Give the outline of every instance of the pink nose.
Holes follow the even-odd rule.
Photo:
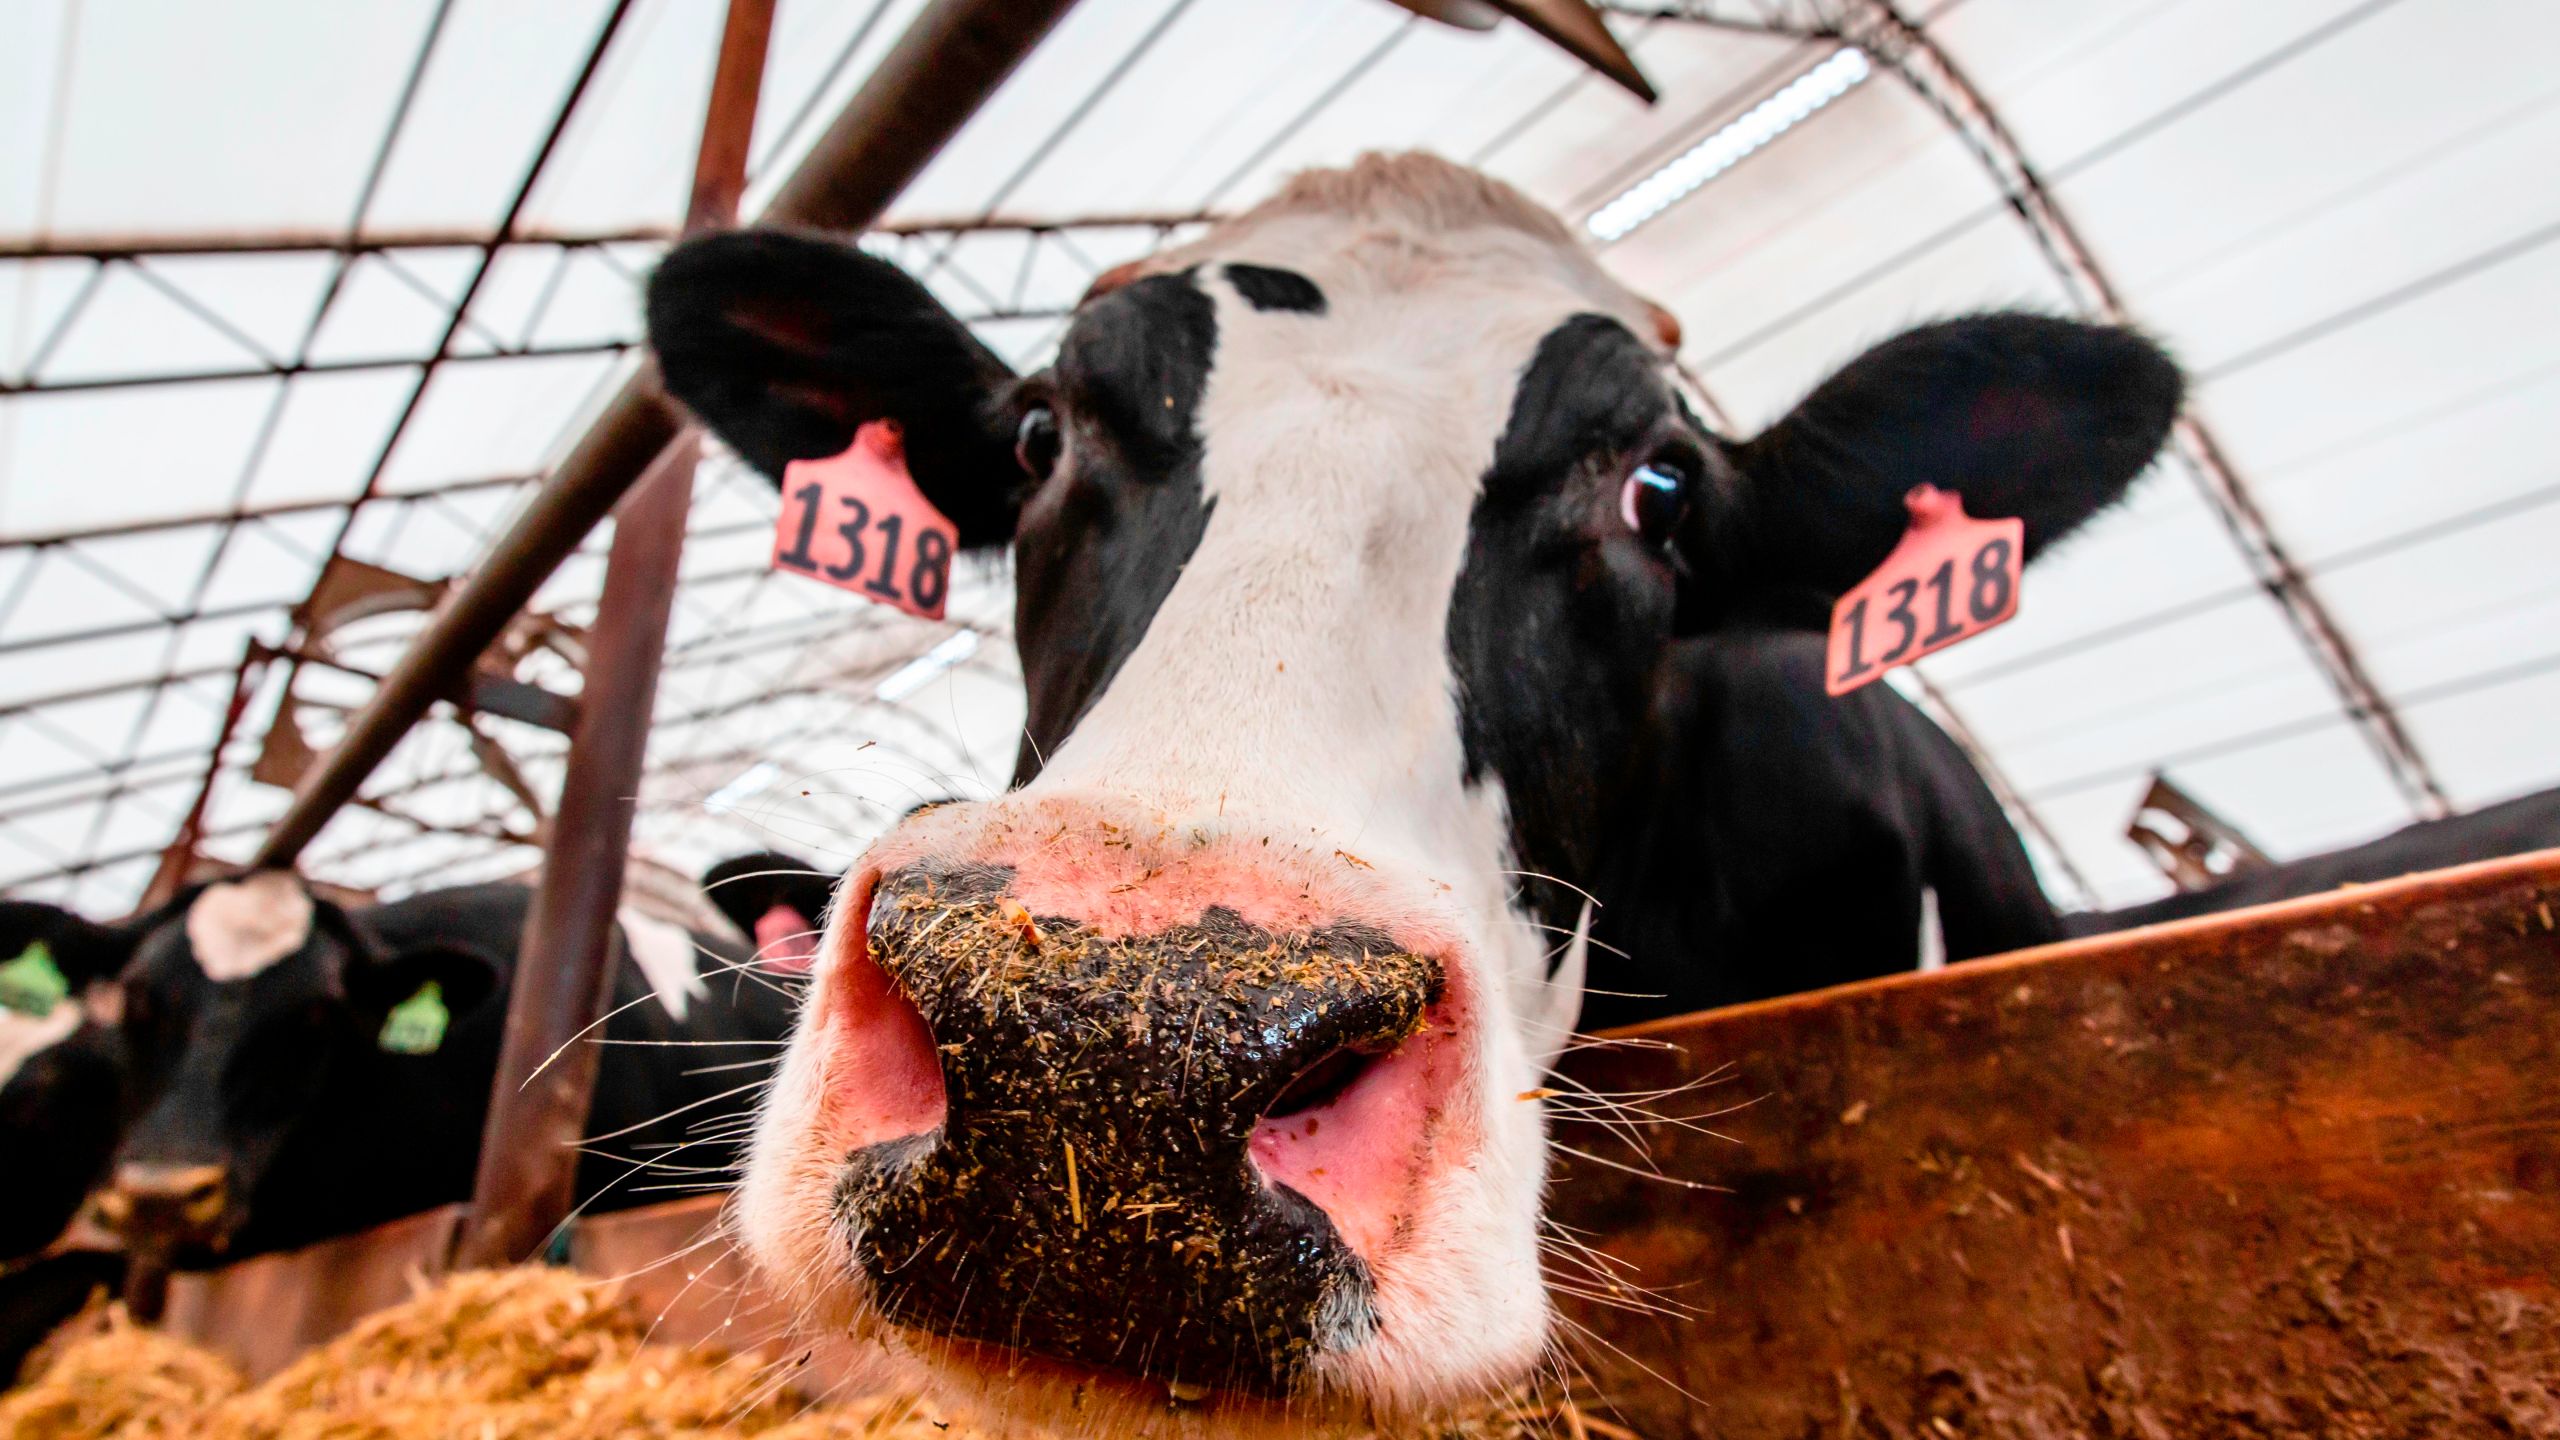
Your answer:
[[[1055,874],[1034,882],[1008,864],[913,862],[857,879],[847,917],[857,922],[821,975],[835,1139],[851,1158],[836,1190],[880,1309],[925,1330],[1194,1383],[1279,1392],[1314,1354],[1367,1325],[1370,1263],[1390,1243],[1427,1176],[1433,1131],[1459,1076],[1458,1019],[1442,963],[1357,920],[1277,931],[1213,904],[1180,922],[1131,931],[1018,897],[1057,894]],[[1049,862],[1081,873],[1097,861]]]

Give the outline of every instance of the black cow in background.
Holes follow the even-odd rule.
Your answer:
[[[2462,815],[2416,823],[2369,842],[2240,874],[2211,886],[2120,909],[2071,915],[2066,922],[2072,935],[2098,934],[2318,894],[2346,885],[2384,881],[2408,874],[2560,846],[2560,788],[2518,797]]]
[[[293,876],[271,871],[198,888],[142,921],[90,931],[114,939],[127,1055],[124,1120],[96,1213],[121,1236],[138,1272],[203,1265],[343,1234],[468,1196],[531,890],[511,883],[434,891],[379,906],[345,908],[316,897]],[[718,1182],[737,1158],[735,1132],[787,1027],[792,1002],[781,981],[746,972],[747,957],[736,943],[643,922],[626,912],[601,1065],[575,1197],[583,1207],[609,1209],[663,1198],[671,1187]]]
[[[8,1184],[0,1185],[0,1262],[28,1256],[53,1243],[71,1222],[91,1187],[103,1177],[114,1150],[124,1098],[124,1055],[120,1031],[111,1023],[112,1001],[90,995],[93,985],[112,980],[134,938],[129,930],[94,924],[48,904],[0,900],[0,971],[13,972],[0,988],[0,1141],[11,1158]]]
[[[123,1273],[119,1257],[83,1250],[48,1253],[71,1225],[91,1187],[104,1176],[117,1141],[123,1100],[124,1051],[110,996],[102,990],[128,941],[113,927],[94,925],[55,907],[27,901],[0,901],[0,1153],[8,1156],[8,1182],[0,1187],[0,1385],[15,1375],[28,1351],[102,1287],[114,1289]]]

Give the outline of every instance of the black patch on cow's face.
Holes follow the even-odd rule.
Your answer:
[[[1026,740],[1017,763],[1016,783],[1027,781],[1074,728],[1139,642],[1205,532],[1210,510],[1202,494],[1201,443],[1194,422],[1218,342],[1214,304],[1187,272],[1140,279],[1086,306],[1067,334],[1052,370],[1025,383],[1011,400],[1017,416],[1043,406],[1053,410],[1066,443],[1065,459],[1023,506],[1016,543],[1017,630],[1027,689]]]
[[[1660,359],[1619,322],[1581,314],[1546,335],[1517,385],[1512,410],[1470,521],[1467,550],[1446,620],[1469,780],[1497,779],[1505,794],[1521,867],[1558,875],[1587,874],[1600,842],[1601,800],[1629,767],[1653,669],[1673,631],[1684,562],[1674,550],[1628,528],[1621,494],[1640,466],[1681,477],[1689,506],[1730,504],[1731,475],[1669,387]],[[1571,924],[1560,889],[1546,909]]]
[[[1327,307],[1324,293],[1312,280],[1295,271],[1251,264],[1229,263],[1223,267],[1223,273],[1244,300],[1259,312],[1283,311],[1322,315]]]

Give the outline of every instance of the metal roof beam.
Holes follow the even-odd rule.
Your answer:
[[[1837,0],[1594,0],[1593,8],[1605,14],[1633,20],[1676,22],[1742,32],[1799,38],[1836,34],[1842,21]]]

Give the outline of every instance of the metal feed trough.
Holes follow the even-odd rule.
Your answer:
[[[1668,1123],[1564,1121],[1555,1190],[1553,1217],[1629,1287],[1614,1296],[1581,1265],[1558,1266],[1580,1401],[1647,1438],[2560,1434],[2560,1086],[2560,850],[1658,1023],[1573,1055],[1558,1095],[1675,1093],[1641,1103],[1733,1138]],[[176,1282],[172,1321],[264,1372],[351,1320],[349,1303],[279,1305],[282,1295],[400,1298],[455,1222],[449,1210],[364,1236]],[[717,1196],[581,1223],[569,1251],[582,1269],[621,1276],[670,1337],[762,1342],[777,1323],[720,1244],[691,1249],[717,1218]]]

